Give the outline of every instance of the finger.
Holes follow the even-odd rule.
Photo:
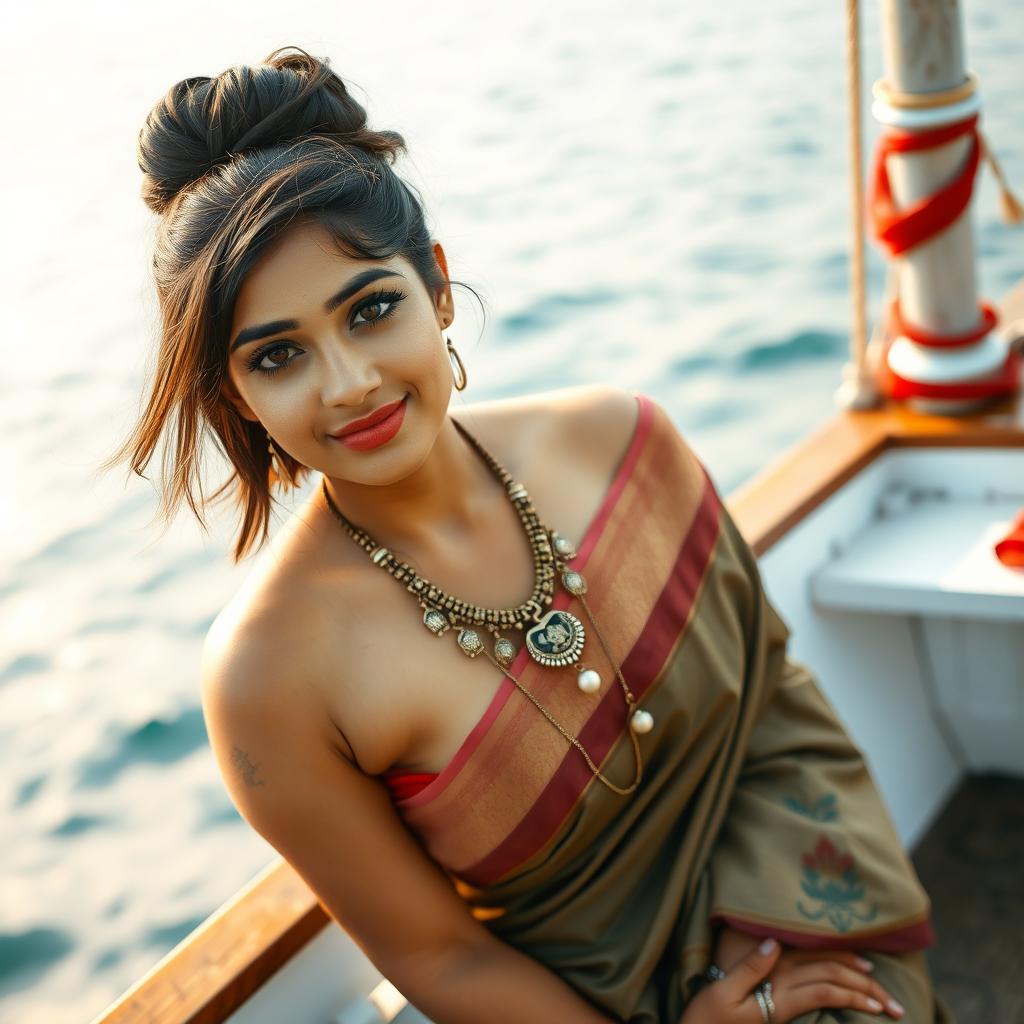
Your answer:
[[[773,990],[773,998],[779,1020],[788,1020],[821,1008],[848,1008],[881,1015],[884,1011],[883,1003],[864,992],[848,988],[826,981],[818,981],[793,988],[786,986]]]
[[[903,1008],[881,984],[860,972],[835,962],[810,962],[790,968],[785,977],[786,986],[794,989],[823,982],[830,983],[871,997],[884,1006],[889,1015],[899,1020],[903,1013]]]
[[[823,981],[867,995],[884,1005],[887,1014],[898,1020],[903,1016],[903,1009],[891,993],[875,980],[840,964],[826,962],[818,964],[812,963],[793,968],[785,975],[785,984],[793,988],[816,984]]]
[[[732,1004],[739,1004],[749,995],[758,984],[766,978],[776,964],[782,948],[777,940],[769,938],[765,940],[744,956],[742,960],[729,971],[726,977],[716,984]]]

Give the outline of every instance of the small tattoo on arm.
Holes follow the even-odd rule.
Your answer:
[[[252,762],[246,752],[236,746],[232,750],[231,759],[246,784],[251,787],[265,785],[264,780],[256,777],[258,766]]]

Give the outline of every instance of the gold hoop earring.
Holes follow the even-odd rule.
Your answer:
[[[468,382],[465,368],[459,355],[451,341],[447,336],[446,341],[449,358],[453,365],[453,371],[457,363],[458,371],[455,380],[455,384],[456,390],[462,391],[466,388]],[[454,361],[451,359],[454,355]]]

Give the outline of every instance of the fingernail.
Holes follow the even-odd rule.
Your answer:
[[[762,954],[767,955],[775,951],[776,945],[776,941],[772,938],[767,938],[760,945],[759,949]]]
[[[894,999],[890,999],[887,1004],[889,1009],[893,1012],[901,1015],[905,1012],[903,1006]]]
[[[869,1009],[874,1012],[880,1012],[882,1009],[882,1004],[878,1001],[873,998],[867,998],[867,1004]]]
[[[857,963],[862,970],[869,971],[873,970],[874,964],[868,959],[861,957],[857,957]]]

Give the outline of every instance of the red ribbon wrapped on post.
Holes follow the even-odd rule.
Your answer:
[[[874,236],[892,257],[898,257],[935,237],[954,223],[969,205],[981,159],[987,159],[1001,185],[1005,215],[1012,223],[1024,220],[1024,212],[1010,190],[994,157],[978,129],[979,114],[975,113],[954,123],[931,129],[908,131],[892,127],[878,139],[869,186],[868,209]],[[892,192],[886,160],[889,155],[912,153],[943,146],[965,136],[970,138],[970,150],[958,173],[943,187],[903,209],[897,209]],[[1000,371],[976,380],[934,383],[903,379],[882,358],[877,372],[880,391],[898,400],[910,397],[925,398],[966,399],[995,397],[1016,390],[1020,375],[1021,353],[1010,351]],[[992,305],[981,301],[976,327],[954,334],[935,334],[904,320],[898,293],[885,313],[891,328],[920,345],[948,349],[961,348],[977,343],[997,326],[998,317]]]
[[[891,255],[898,255],[929,239],[948,227],[959,217],[970,201],[982,150],[977,128],[978,114],[974,115],[960,122],[927,131],[907,132],[892,129],[880,137],[876,150],[870,205],[875,236]],[[886,163],[888,154],[915,152],[942,146],[969,133],[972,138],[972,145],[968,158],[957,177],[942,189],[904,210],[897,210],[893,200]]]

